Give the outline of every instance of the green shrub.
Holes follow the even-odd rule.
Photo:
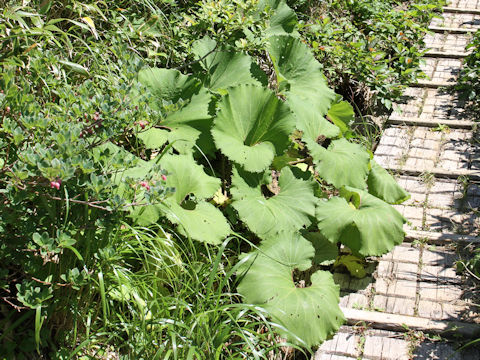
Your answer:
[[[434,14],[433,10],[439,9],[443,1],[425,1],[417,3],[390,1],[331,0],[310,5],[308,11],[301,27],[301,32],[311,45],[332,87],[346,98],[356,103],[363,114],[370,108],[376,109],[380,105],[390,109],[393,101],[398,99],[403,89],[423,75],[419,68],[424,46],[423,39],[428,25]]]
[[[338,305],[339,289],[331,274],[335,261],[353,269],[359,257],[383,254],[403,240],[403,218],[389,204],[402,202],[409,196],[353,136],[354,108],[329,88],[320,63],[300,35],[296,13],[282,1],[168,2],[170,1],[120,1],[108,8],[103,3],[43,2],[39,8],[19,6],[14,1],[3,7],[0,22],[2,79],[0,145],[1,197],[0,245],[2,306],[2,356],[9,358],[105,358],[111,355],[132,359],[195,358],[268,358],[284,344],[308,350],[333,334],[344,320]],[[348,257],[338,253],[339,243],[350,248]],[[306,317],[313,314],[320,320],[309,327]]]
[[[470,50],[472,53],[465,58],[463,67],[460,74],[455,90],[459,91],[461,99],[466,100],[468,109],[476,113],[478,113],[480,109],[480,80],[479,82],[480,74],[480,54],[479,50],[480,46],[480,32],[477,31],[474,35],[466,50]]]

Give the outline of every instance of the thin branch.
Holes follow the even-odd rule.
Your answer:
[[[72,199],[68,199],[69,202],[81,204],[85,205],[102,210],[109,212],[112,212],[112,210],[102,206],[96,205],[98,204],[107,202],[107,200],[99,201],[85,201]],[[54,196],[47,194],[47,197],[50,199],[60,201],[67,201],[67,199],[62,198]]]
[[[202,61],[211,54],[216,51],[216,50],[218,46],[217,44],[214,48],[205,55],[202,57],[198,59],[185,64],[174,69],[178,70],[181,70],[189,66],[197,63]]]
[[[310,164],[313,160],[313,158],[312,157],[308,157],[306,158],[294,161],[292,161],[288,163],[290,165],[294,165],[302,163],[305,163]]]

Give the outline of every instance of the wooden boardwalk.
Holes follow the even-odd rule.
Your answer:
[[[444,10],[443,19],[435,18],[431,24],[432,33],[425,38],[428,50],[423,68],[429,79],[413,85],[405,91],[402,102],[395,105],[375,154],[375,161],[395,173],[400,184],[412,194],[411,199],[395,208],[409,220],[405,229],[407,233],[406,242],[382,258],[371,259],[369,275],[363,279],[354,279],[346,274],[336,273],[335,279],[342,289],[341,305],[349,322],[334,338],[324,343],[315,354],[314,360],[370,359],[374,360],[431,359],[480,359],[480,350],[473,348],[463,352],[456,352],[458,336],[480,338],[479,307],[475,305],[475,291],[464,276],[456,273],[455,264],[464,258],[470,244],[477,244],[480,219],[477,215],[480,202],[480,144],[477,140],[475,119],[468,118],[464,111],[465,105],[455,93],[447,92],[442,87],[455,84],[467,52],[466,47],[473,32],[480,28],[480,0],[452,0]]]

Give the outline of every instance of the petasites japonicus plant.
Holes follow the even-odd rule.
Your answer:
[[[274,66],[267,85],[254,57],[219,45],[206,37],[193,45],[199,63],[194,74],[186,75],[176,70],[147,68],[141,71],[138,79],[151,93],[151,106],[158,110],[158,118],[137,136],[153,154],[152,162],[160,164],[169,173],[167,185],[177,191],[160,204],[153,206],[148,216],[139,216],[138,208],[132,209],[132,216],[143,224],[166,221],[174,224],[180,235],[211,244],[218,244],[233,231],[253,240],[252,251],[242,255],[238,272],[239,283],[238,290],[245,302],[257,305],[266,310],[279,326],[278,331],[290,341],[308,347],[317,345],[336,332],[344,319],[339,307],[339,287],[333,282],[332,265],[339,255],[337,249],[341,243],[352,256],[382,255],[402,242],[404,218],[390,205],[404,201],[408,196],[391,175],[374,162],[366,148],[351,140],[349,123],[354,117],[352,106],[338,97],[328,86],[317,62],[310,51],[295,35],[279,31],[283,27],[276,24],[275,34],[267,38],[265,51]]]

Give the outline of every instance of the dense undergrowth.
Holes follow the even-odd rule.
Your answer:
[[[476,31],[474,34],[471,41],[467,47],[467,50],[471,52],[465,59],[455,90],[459,92],[461,99],[466,100],[467,102],[467,109],[478,115],[480,111],[480,56],[480,32]]]
[[[344,318],[338,307],[339,290],[331,276],[332,269],[346,268],[355,276],[362,276],[362,257],[384,253],[403,240],[403,218],[388,204],[402,201],[408,196],[383,169],[371,160],[371,153],[354,129],[354,107],[341,98],[355,102],[357,113],[365,114],[380,103],[386,107],[399,96],[401,88],[419,75],[418,64],[425,26],[438,2],[357,1],[285,2],[276,0],[199,2],[145,1],[82,3],[74,1],[8,2],[0,8],[0,61],[2,69],[0,100],[0,177],[1,185],[0,260],[1,357],[8,359],[111,359],[211,359],[274,358],[276,353],[297,354],[308,351],[334,333]],[[347,247],[339,254],[340,243]]]

